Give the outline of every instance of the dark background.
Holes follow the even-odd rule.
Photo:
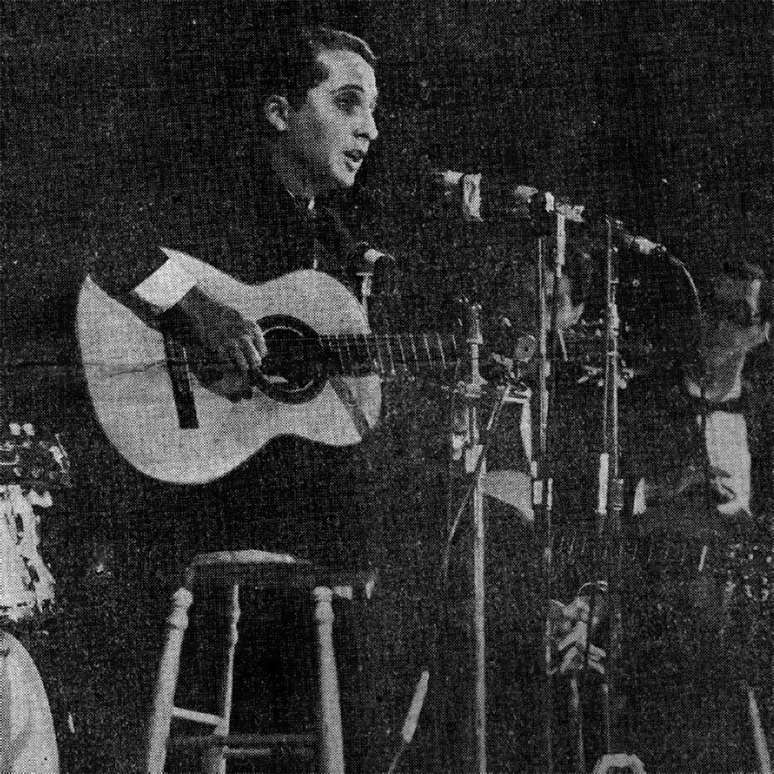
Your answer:
[[[93,233],[109,231],[116,207],[152,206],[180,190],[189,199],[191,226],[204,219],[217,226],[218,205],[250,157],[256,106],[254,88],[267,35],[298,20],[327,22],[364,36],[379,56],[380,136],[347,203],[364,232],[399,258],[402,296],[379,310],[383,321],[434,327],[450,297],[460,291],[484,301],[488,319],[503,311],[529,329],[532,237],[524,224],[487,209],[483,224],[462,224],[455,205],[427,182],[430,167],[484,172],[487,179],[532,184],[621,217],[635,231],[662,242],[687,263],[703,291],[727,261],[746,258],[772,273],[772,18],[768,2],[449,2],[181,3],[7,2],[2,5],[2,342],[6,412],[62,432],[73,460],[76,484],[43,519],[44,549],[60,587],[58,609],[25,640],[44,675],[59,735],[64,771],[135,771],[168,596],[177,583],[176,569],[155,560],[154,544],[179,538],[186,525],[160,512],[151,487],[112,451],[95,426],[79,375],[72,326],[75,295],[91,258]],[[627,748],[640,754],[650,771],[751,769],[752,751],[738,679],[755,683],[771,728],[771,650],[766,638],[769,609],[743,610],[719,640],[717,610],[697,606],[692,561],[678,553],[672,567],[636,568],[629,634]],[[373,689],[383,710],[370,743],[382,769],[421,665],[429,660],[433,621],[427,620],[445,527],[447,393],[434,381],[387,383],[382,425],[349,462],[373,490],[373,515],[385,537],[383,619],[391,636]],[[495,506],[490,514],[491,769],[521,771],[540,761],[536,682],[538,585],[531,533]],[[624,399],[622,429],[626,466],[655,479],[675,478],[698,446],[673,364],[683,353],[672,351]],[[559,414],[557,509],[561,527],[571,533],[588,512],[601,396],[570,388]],[[628,258],[622,314],[647,338],[661,342],[692,321],[681,278]],[[771,484],[770,356],[757,357],[748,374],[757,511],[767,513]],[[465,759],[466,711],[447,728],[438,708],[429,714],[407,763],[422,771],[438,763],[441,734],[451,728],[450,767]],[[592,571],[574,549],[558,555],[558,595],[567,597]],[[690,526],[667,539],[690,544],[703,517],[700,503],[686,502],[665,521]],[[468,630],[453,626],[451,671],[464,686]],[[95,544],[111,545],[112,575],[95,581],[86,570]],[[508,419],[495,452],[501,464],[518,453],[514,419]],[[455,620],[467,619],[463,583],[450,596]],[[598,712],[590,698],[590,753],[596,752]],[[572,234],[599,258],[599,235]],[[593,271],[588,300],[602,292]],[[457,557],[470,553],[464,537]]]

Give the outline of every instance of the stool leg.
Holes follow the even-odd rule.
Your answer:
[[[344,774],[344,763],[340,704],[338,680],[332,635],[334,615],[331,602],[332,598],[332,590],[324,587],[316,587],[313,592],[316,603],[315,616],[317,627],[319,654],[320,721],[320,753],[322,774]]]
[[[146,765],[146,774],[163,774],[174,703],[175,694],[179,672],[181,652],[184,634],[188,624],[188,611],[193,601],[193,596],[187,588],[182,587],[173,594],[173,608],[167,620],[167,638],[161,659],[154,698],[153,713],[151,717]]]
[[[215,734],[229,735],[233,692],[235,651],[238,640],[238,625],[241,613],[239,602],[239,584],[235,583],[231,586],[228,613],[227,611],[228,629],[226,647],[224,652],[223,679],[220,692],[218,713],[222,719],[221,723],[214,729]],[[223,746],[209,749],[203,758],[202,767],[203,774],[226,774],[226,763]]]

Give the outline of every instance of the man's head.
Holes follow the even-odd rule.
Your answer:
[[[363,40],[347,33],[326,28],[303,30],[285,50],[273,69],[274,77],[264,85],[263,113],[270,127],[272,164],[292,194],[310,198],[327,190],[350,187],[370,146],[378,135],[374,117],[377,95],[373,52]]]

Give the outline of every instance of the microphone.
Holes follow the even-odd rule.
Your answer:
[[[552,213],[563,215],[567,221],[583,224],[588,224],[593,220],[598,220],[591,217],[588,208],[583,205],[574,205],[558,199],[551,192],[540,192],[535,187],[520,185],[515,188],[513,192],[517,200],[530,207],[533,212],[537,209],[539,212]],[[632,250],[645,257],[664,258],[679,263],[678,259],[671,255],[667,247],[643,236],[632,234],[625,227],[622,221],[615,219],[611,219],[613,232],[626,249]]]
[[[368,280],[373,286],[374,292],[392,294],[396,292],[395,276],[396,272],[396,260],[391,254],[374,247],[366,242],[358,242],[350,250],[348,263],[350,272],[362,282]]]
[[[611,220],[613,232],[627,250],[633,251],[645,258],[666,261],[671,265],[684,273],[694,293],[694,298],[699,298],[694,282],[683,261],[672,254],[665,245],[653,241],[643,236],[635,235],[628,232],[621,221],[613,219]]]
[[[378,263],[381,262],[395,264],[395,259],[391,254],[376,248],[366,241],[361,241],[354,244],[348,252],[348,262],[350,267],[353,271],[365,273],[374,271]]]
[[[583,224],[587,224],[592,220],[588,208],[583,205],[574,205],[558,199],[551,192],[541,192],[530,186],[518,185],[513,192],[517,200],[535,210],[537,202],[540,211],[564,215],[567,221]],[[613,232],[626,248],[634,251],[645,257],[664,257],[673,259],[666,246],[649,239],[643,236],[635,235],[627,231],[622,221],[615,219],[611,219]]]
[[[624,227],[622,222],[618,220],[612,220],[613,232],[619,237],[625,247],[636,252],[645,257],[669,257],[669,253],[667,248],[663,244],[657,243],[645,237],[631,234]]]
[[[497,191],[497,186],[493,198],[506,201],[486,202],[492,210],[504,208],[507,212],[529,218],[538,229],[543,227],[548,228],[545,217],[555,214],[563,216],[566,221],[578,224],[589,225],[601,219],[599,215],[593,212],[585,205],[574,204],[564,200],[549,191],[543,191],[533,186],[521,184],[514,185],[510,184]],[[455,188],[462,188],[462,205],[463,217],[467,220],[478,215],[478,207],[472,212],[466,202],[471,198],[465,191],[465,186],[473,185],[480,190],[482,174],[472,175],[450,170],[433,170],[431,174],[433,181],[442,185],[448,192]],[[666,247],[645,237],[629,233],[620,220],[614,219],[612,223],[614,232],[626,248],[633,250],[646,257],[665,257],[675,260]],[[478,189],[474,198],[480,208],[482,197]]]
[[[584,224],[588,223],[587,208],[583,205],[576,205],[563,201],[550,192],[542,191],[535,187],[526,185],[499,184],[488,185],[485,194],[482,194],[482,182],[491,183],[480,173],[466,173],[450,170],[431,170],[432,181],[441,185],[447,193],[460,188],[462,214],[465,221],[481,221],[480,209],[482,203],[491,210],[497,210],[538,219],[546,214],[561,214],[570,222]]]
[[[569,203],[560,199],[550,192],[546,191],[540,191],[535,187],[523,185],[517,185],[511,192],[517,203],[528,206],[532,209],[549,214],[556,214],[563,215],[567,221],[582,224],[588,223],[587,209],[586,205],[578,205]]]
[[[376,271],[377,267],[390,266],[394,266],[396,262],[394,257],[390,254],[367,245],[362,254],[362,258],[366,266],[370,266],[373,271]]]

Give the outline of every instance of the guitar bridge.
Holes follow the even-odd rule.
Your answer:
[[[182,429],[199,429],[199,424],[194,397],[191,387],[189,366],[185,347],[165,331],[163,335],[165,352],[179,426]]]

